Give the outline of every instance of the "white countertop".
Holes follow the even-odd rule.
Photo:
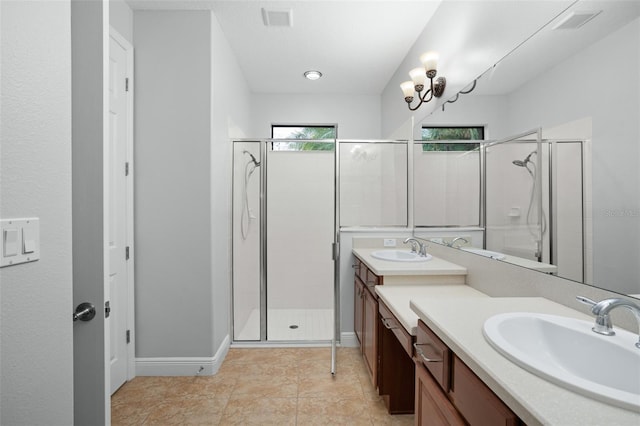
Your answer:
[[[551,264],[539,262],[532,260],[502,253],[506,256],[501,261],[524,267],[546,273],[557,273],[557,266]]]
[[[559,315],[588,320],[592,318],[572,309],[543,298],[444,298],[414,297],[410,304],[411,308],[452,350],[466,364],[525,422],[530,426],[538,424],[567,426],[572,425],[601,425],[634,426],[640,425],[640,414],[627,410],[606,404],[563,388],[539,377],[516,365],[493,349],[485,339],[482,332],[483,323],[491,316],[506,312],[533,312]]]
[[[467,275],[467,269],[461,266],[436,257],[424,262],[404,262],[390,261],[377,259],[372,257],[370,253],[383,249],[377,248],[353,248],[352,253],[369,267],[376,275],[383,276],[387,276],[448,275]]]
[[[410,308],[410,300],[415,299],[451,297],[469,298],[490,297],[466,285],[454,284],[425,284],[423,285],[410,285],[376,286],[375,290],[379,297],[389,309],[396,317],[410,335],[415,336],[417,332],[418,315]]]

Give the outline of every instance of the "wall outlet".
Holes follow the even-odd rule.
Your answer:
[[[396,247],[396,239],[384,239],[383,243],[384,245],[384,247]]]

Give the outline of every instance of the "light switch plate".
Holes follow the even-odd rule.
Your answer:
[[[40,256],[39,231],[39,218],[20,218],[18,219],[4,219],[0,220],[0,237],[3,241],[0,245],[0,267],[5,267],[33,261],[39,260]]]

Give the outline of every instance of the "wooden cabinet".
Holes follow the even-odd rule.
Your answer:
[[[415,366],[412,356],[413,350],[412,346],[413,338],[404,328],[400,322],[381,299],[379,300],[378,351],[379,362],[378,381],[379,394],[381,395],[390,414],[410,414],[414,412],[414,398]]]
[[[377,339],[378,327],[377,321],[378,303],[377,299],[366,285],[364,289],[363,301],[362,350],[367,367],[371,376],[373,385],[377,387],[378,359],[377,351],[378,347]]]
[[[378,361],[378,326],[377,322],[378,304],[377,297],[374,290],[375,286],[382,282],[382,279],[369,270],[359,259],[356,259],[355,268],[354,297],[354,323],[355,333],[359,341],[362,354],[373,384],[377,387]]]
[[[416,340],[416,355],[414,359],[416,366],[415,399],[416,412],[415,425],[459,425],[463,424],[487,426],[498,425],[510,426],[522,424],[520,420],[426,325],[420,319]]]
[[[415,405],[415,425],[430,426],[462,426],[467,424],[460,414],[441,389],[438,384],[424,366],[420,362],[416,360],[415,396],[416,400]]]
[[[354,286],[354,330],[357,338],[362,346],[363,320],[363,315],[364,289],[364,285],[361,281],[356,274]]]

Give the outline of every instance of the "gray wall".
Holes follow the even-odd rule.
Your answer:
[[[136,357],[183,357],[212,356],[213,345],[211,211],[210,159],[211,155],[211,29],[209,12],[193,11],[136,11],[134,15],[135,69],[135,141],[134,145],[135,171],[135,251]]]
[[[1,36],[0,195],[0,217],[7,218],[38,216],[40,220],[41,255],[40,261],[0,269],[0,425],[60,425],[73,423],[72,286],[71,193],[71,50],[69,1],[61,1],[0,2]]]
[[[212,357],[220,348],[230,332],[231,162],[231,139],[245,137],[249,122],[249,90],[233,53],[214,15],[208,11],[135,11],[134,16],[135,75],[136,81],[135,175],[136,315],[136,358],[170,357]]]
[[[123,37],[128,41],[133,44],[133,11],[125,1],[126,0],[109,0],[109,24]]]
[[[230,333],[231,314],[230,310],[231,288],[231,203],[232,173],[231,169],[232,153],[232,139],[247,137],[246,131],[249,127],[250,91],[229,44],[220,27],[215,15],[212,14],[211,28],[212,40],[212,112],[211,179],[212,188],[211,207],[212,235],[212,257],[211,261],[213,294],[212,304],[214,319],[214,352],[218,349],[226,336]]]

